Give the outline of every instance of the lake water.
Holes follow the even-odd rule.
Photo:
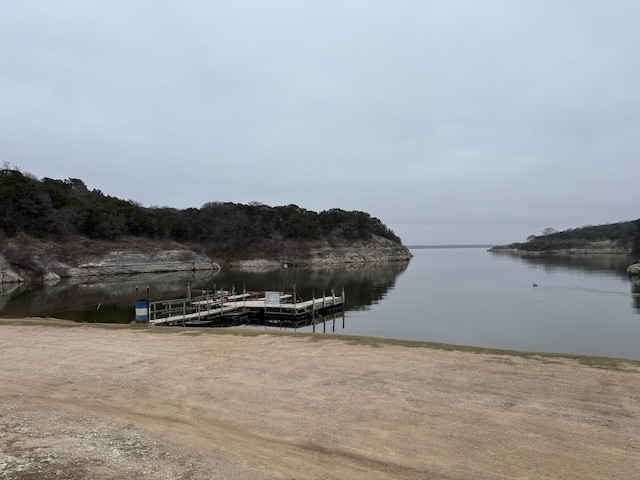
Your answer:
[[[184,297],[188,283],[192,291],[204,289],[268,290],[289,290],[294,283],[304,300],[333,290],[339,295],[344,287],[346,298],[344,315],[321,326],[316,326],[316,331],[470,345],[492,348],[569,353],[640,359],[640,288],[629,281],[625,272],[627,264],[623,257],[610,255],[587,255],[570,257],[520,256],[488,252],[481,248],[412,249],[414,256],[410,263],[357,267],[344,267],[312,270],[297,268],[266,273],[252,272],[223,272],[213,277],[203,274],[184,276],[171,274],[103,279],[92,281],[64,280],[54,286],[30,285],[11,289],[5,285],[0,296],[0,313],[3,317],[48,316],[93,322],[115,321],[127,323],[134,318],[135,287],[140,286],[140,296],[145,297],[148,285],[152,300]],[[303,327],[297,331],[311,331],[312,327]]]
[[[414,257],[406,271],[399,275],[393,287],[380,302],[374,304],[366,311],[349,313],[346,329],[349,333],[519,350],[570,353],[640,359],[640,296],[626,274],[626,259],[614,256],[547,257],[535,256],[524,258],[508,254],[490,253],[482,249],[413,249]]]

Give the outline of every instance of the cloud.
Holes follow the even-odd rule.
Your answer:
[[[348,1],[344,2],[274,1],[115,1],[97,1],[3,2],[0,8],[0,154],[4,160],[40,177],[79,178],[105,193],[151,205],[198,207],[209,201],[261,202],[277,205],[293,203],[313,211],[336,207],[362,210],[380,218],[408,243],[508,243],[551,226],[559,229],[636,218],[633,195],[640,168],[635,157],[639,149],[640,75],[635,49],[640,36],[635,25],[640,8],[635,2],[434,1]]]

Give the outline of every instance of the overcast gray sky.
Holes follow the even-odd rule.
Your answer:
[[[211,201],[261,202],[272,206],[294,204],[314,212],[334,208],[365,211],[380,219],[408,244],[477,243],[501,244],[521,241],[549,226],[559,229],[637,219],[640,181],[640,2],[616,0],[392,1],[98,0],[56,1],[0,0],[0,160],[40,178],[80,178],[92,189],[147,206],[197,207]]]

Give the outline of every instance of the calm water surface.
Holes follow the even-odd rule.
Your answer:
[[[505,254],[494,254],[481,249],[413,249],[414,258],[382,301],[371,306],[370,311],[350,313],[345,329],[348,333],[522,350],[584,354],[640,359],[640,296],[626,275],[626,259],[615,256],[586,256],[566,258],[534,256],[527,258]]]
[[[224,272],[213,277],[206,275],[180,277],[174,274],[149,277],[125,277],[90,282],[63,281],[54,286],[22,286],[11,290],[5,286],[0,296],[0,315],[7,317],[34,315],[52,316],[80,321],[118,321],[127,323],[132,320],[136,285],[145,296],[148,285],[153,300],[183,297],[188,283],[193,291],[211,287],[241,290],[289,290],[294,283],[305,299],[335,290],[338,295],[344,286],[346,297],[346,313],[315,330],[339,333],[470,345],[494,348],[582,354],[640,359],[640,291],[626,276],[626,259],[617,256],[525,257],[493,253],[477,248],[451,248],[447,249],[413,249],[414,257],[409,263],[360,267],[323,269],[292,269],[266,273],[250,272]],[[311,331],[311,327],[304,327],[298,331]]]

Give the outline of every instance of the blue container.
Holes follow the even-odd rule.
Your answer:
[[[136,308],[135,306],[136,314],[135,319],[136,321],[145,322],[149,320],[148,314],[148,310],[149,304],[148,300],[140,300],[136,302]]]

